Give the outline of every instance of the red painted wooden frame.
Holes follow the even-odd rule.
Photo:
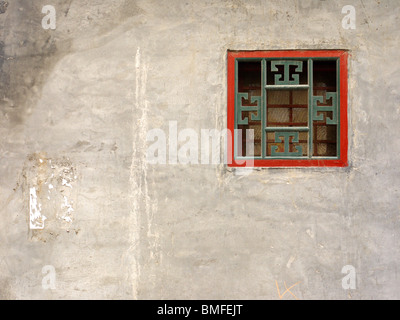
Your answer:
[[[256,167],[348,167],[348,113],[347,109],[348,91],[348,52],[344,50],[286,50],[284,51],[228,51],[227,59],[228,61],[227,78],[228,82],[228,114],[227,125],[228,129],[231,133],[231,137],[228,142],[228,166],[233,167],[244,167],[250,165]],[[340,58],[340,159],[301,159],[297,160],[273,159],[256,159],[246,163],[242,159],[238,160],[234,159],[234,153],[235,137],[234,133],[235,117],[235,62],[236,58],[325,58]]]

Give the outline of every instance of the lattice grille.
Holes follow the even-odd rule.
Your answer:
[[[302,60],[262,59],[258,61],[253,60],[249,61],[242,61],[238,63],[237,95],[236,103],[237,113],[236,118],[237,128],[243,130],[240,145],[240,156],[252,156],[270,158],[334,157],[338,155],[338,124],[339,114],[337,86],[337,73],[336,60],[318,60],[306,59]],[[246,145],[249,141],[248,129],[254,130],[254,155],[250,154]]]

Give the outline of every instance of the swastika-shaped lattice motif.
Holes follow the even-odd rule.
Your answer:
[[[294,66],[296,67],[295,72],[300,73],[303,71],[303,62],[301,61],[280,60],[278,61],[272,61],[271,64],[271,71],[273,72],[277,72],[279,71],[277,66],[283,65],[284,67],[284,71],[283,75],[281,74],[276,74],[275,77],[275,85],[299,85],[299,74],[292,74],[293,80],[290,80],[290,66]]]
[[[323,121],[324,119],[324,115],[322,114],[317,114],[320,112],[332,112],[332,118],[326,117],[326,123],[327,125],[331,125],[338,124],[338,116],[337,93],[335,92],[327,92],[326,95],[326,100],[332,99],[332,105],[330,106],[318,106],[318,102],[323,104],[324,100],[324,96],[313,96],[312,103],[313,101],[313,115],[312,117],[313,121]]]
[[[257,111],[257,115],[251,114],[251,120],[254,121],[261,121],[261,97],[259,96],[252,96],[251,99],[250,103],[254,103],[257,102],[257,106],[243,106],[242,103],[242,99],[248,100],[248,93],[238,93],[237,96],[237,102],[238,100],[237,109],[237,124],[242,125],[248,125],[248,116],[243,119],[242,118],[242,112],[247,111]]]
[[[278,146],[272,146],[271,149],[271,156],[301,156],[303,155],[303,151],[301,146],[295,146],[296,152],[290,152],[290,137],[293,137],[292,142],[297,143],[299,142],[299,132],[276,132],[275,135],[275,143],[280,143],[284,142],[284,151],[282,152],[277,152],[278,148]]]

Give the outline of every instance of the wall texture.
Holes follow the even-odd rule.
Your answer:
[[[276,288],[298,283],[291,291],[298,299],[400,299],[399,280],[400,236],[399,161],[400,79],[398,53],[400,8],[397,0],[355,0],[349,1],[297,0],[170,0],[79,0],[8,0],[8,6],[0,5],[0,210],[0,299],[280,299]],[[244,50],[297,49],[349,49],[349,120],[350,164],[349,168],[289,169],[261,169],[244,176],[222,165],[148,164],[146,132],[157,127],[168,133],[169,121],[176,121],[179,129],[191,128],[200,134],[201,129],[224,129],[226,125],[226,54],[228,49]],[[51,4],[57,11],[57,26],[55,30],[42,29],[42,6]],[[357,289],[342,289],[342,267],[350,264],[356,268]],[[342,8],[352,4],[356,10],[356,30],[342,28]],[[45,290],[44,266],[53,266],[56,274],[55,288]],[[282,299],[295,298],[287,294]]]

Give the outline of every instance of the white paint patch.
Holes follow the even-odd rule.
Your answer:
[[[63,219],[67,222],[71,223],[72,222],[72,218],[67,216],[63,217]]]
[[[66,179],[62,179],[62,186],[66,186],[67,187],[72,188],[72,185],[69,183],[68,182]]]
[[[46,217],[42,215],[41,210],[41,205],[38,201],[37,193],[36,192],[36,188],[30,188],[30,200],[29,204],[30,208],[30,229],[33,230],[40,230],[44,229],[44,222],[46,219]]]
[[[132,245],[124,255],[131,276],[133,295],[133,299],[137,299],[138,293],[138,280],[140,276],[140,266],[136,258],[139,256],[137,244],[139,241],[139,230],[141,214],[143,211],[147,220],[147,234],[151,233],[151,207],[149,201],[147,178],[147,173],[148,169],[146,159],[146,154],[147,142],[146,138],[148,129],[148,103],[146,99],[147,69],[147,63],[142,63],[141,50],[137,48],[135,59],[135,71],[136,75],[135,88],[135,102],[132,106],[133,123],[137,124],[132,127],[132,138],[133,142],[132,149],[133,151],[130,169],[130,182],[131,186],[130,190],[132,201],[131,218],[129,224],[131,229],[130,236],[130,241]],[[141,112],[138,121],[137,116],[138,112]],[[151,249],[153,252],[153,243],[151,243]],[[149,239],[154,239],[150,235]]]
[[[75,211],[71,204],[69,202],[67,197],[65,195],[64,197],[64,201],[61,205],[61,209],[65,211],[63,213],[60,218],[67,222],[72,222],[72,218],[71,216],[74,211]]]
[[[64,208],[66,208],[68,213],[72,213],[74,210],[70,204],[68,203],[68,199],[65,195],[64,197],[64,202],[62,206]]]

